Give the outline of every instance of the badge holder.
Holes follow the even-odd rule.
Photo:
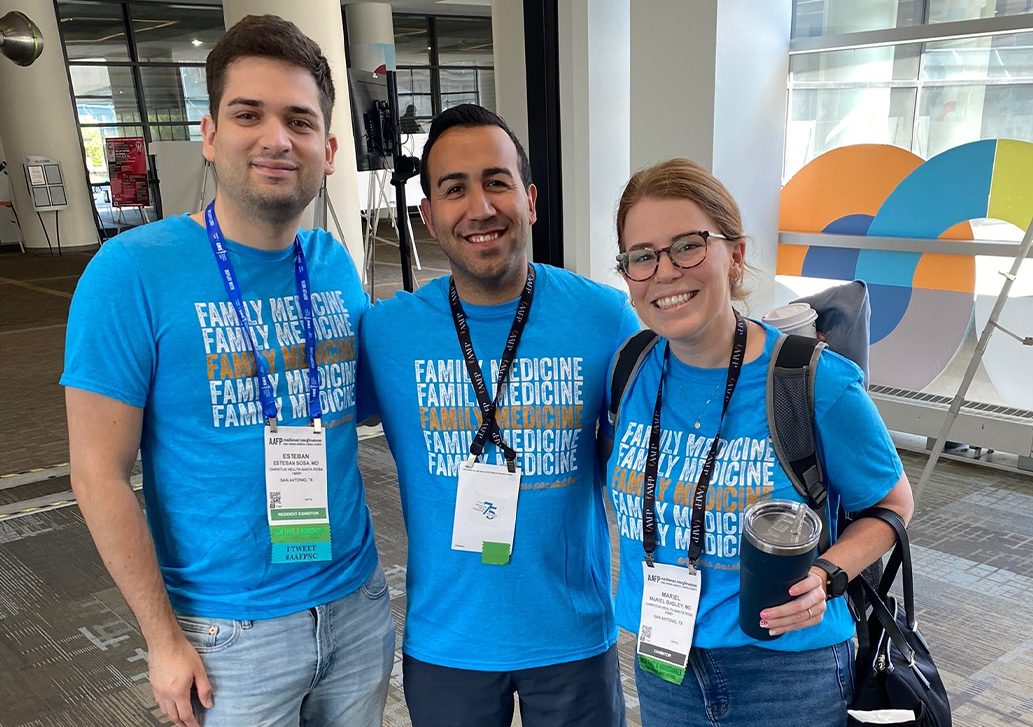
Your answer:
[[[647,554],[643,567],[643,595],[636,653],[641,669],[679,686],[684,679],[693,638],[701,587],[701,576],[697,568],[690,564],[688,568],[673,565],[657,563]]]
[[[520,475],[515,459],[507,459],[506,465],[479,464],[477,455],[471,454],[460,468],[453,528],[452,549],[481,553],[483,563],[491,565],[507,565],[510,561],[514,539],[516,516],[520,487]]]

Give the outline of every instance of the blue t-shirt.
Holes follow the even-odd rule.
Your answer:
[[[355,391],[356,345],[360,316],[370,306],[347,250],[322,230],[299,232],[310,274],[324,424],[326,428],[332,561],[306,564],[273,564],[266,506],[263,433],[264,425],[253,358],[226,292],[204,228],[185,215],[136,228],[106,242],[81,277],[69,312],[63,385],[98,393],[144,410],[141,446],[146,513],[172,607],[188,615],[241,619],[271,618],[325,603],[357,590],[376,566],[377,556],[361,478],[357,466]],[[225,243],[240,285],[254,335],[274,383],[283,425],[308,424],[306,348],[296,293],[293,247],[271,253],[229,241]]]
[[[480,554],[451,550],[459,466],[466,457],[480,417],[448,305],[448,276],[429,282],[414,294],[401,293],[376,305],[364,319],[360,343],[360,397],[366,394],[366,374],[372,372],[372,391],[397,468],[408,538],[407,609],[403,648],[413,658],[440,666],[487,671],[504,671],[550,665],[591,657],[608,649],[616,640],[611,591],[610,553],[601,468],[596,461],[595,427],[604,410],[604,390],[608,364],[619,344],[639,326],[624,294],[554,267],[535,265],[536,282],[532,306],[496,417],[505,441],[518,452],[522,476],[511,562],[504,566],[482,564]],[[519,301],[492,306],[463,304],[476,353],[491,394],[495,393],[498,367]],[[503,464],[503,454],[489,441],[480,461]]]
[[[722,426],[722,436],[707,498],[704,552],[700,559],[702,588],[693,646],[704,648],[736,647],[749,644],[775,650],[798,652],[837,644],[853,636],[854,626],[844,598],[834,599],[820,624],[767,641],[756,641],[738,627],[739,564],[738,549],[744,509],[758,500],[775,498],[804,501],[791,484],[773,450],[766,415],[766,378],[778,330],[764,325],[766,337],[763,355],[744,365]],[[878,412],[862,385],[862,373],[854,363],[827,350],[820,358],[815,381],[815,418],[830,496],[830,512],[835,513],[841,501],[847,511],[859,511],[878,502],[896,485],[904,470]],[[702,369],[682,364],[672,353],[664,380],[661,442],[657,494],[657,548],[653,558],[663,563],[686,564],[690,529],[691,495],[720,422],[727,368]],[[622,628],[637,634],[641,614],[643,545],[641,519],[644,464],[666,341],[660,338],[627,390],[607,471],[610,499],[616,513],[620,540],[620,573],[617,597],[617,622]]]

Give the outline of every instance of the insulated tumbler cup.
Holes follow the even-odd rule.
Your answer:
[[[739,626],[748,636],[760,640],[773,640],[768,630],[759,625],[761,611],[766,608],[781,605],[791,600],[788,589],[806,576],[817,555],[817,545],[823,524],[818,515],[805,504],[788,500],[770,499],[749,506],[744,515],[743,533],[740,539],[740,571]]]

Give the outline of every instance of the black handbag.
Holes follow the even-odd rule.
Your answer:
[[[898,540],[876,590],[862,575],[851,581],[848,593],[849,603],[857,623],[857,648],[855,690],[850,710],[867,711],[896,709],[913,711],[915,719],[893,723],[905,727],[950,727],[952,722],[947,694],[915,617],[914,586],[909,540],[903,520],[894,511],[876,507],[858,513],[852,518],[873,517],[888,523],[894,530]],[[903,605],[888,592],[898,570],[902,571]],[[867,724],[850,715],[847,722],[850,727]],[[869,616],[864,602],[872,609]]]

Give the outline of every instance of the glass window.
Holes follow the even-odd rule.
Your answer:
[[[225,32],[223,11],[219,8],[151,3],[135,3],[130,6],[137,53],[141,62],[175,62],[204,63],[213,46]]]
[[[878,47],[793,55],[790,59],[790,83],[823,82],[827,83],[844,82],[875,83],[902,80],[914,80],[918,78],[921,44]]]
[[[137,123],[141,122],[132,74],[132,68],[125,66],[108,66],[74,65],[70,67],[72,86],[80,122],[84,124],[107,123]]]
[[[788,180],[807,163],[817,156],[834,148],[848,145],[866,143],[890,144],[911,150],[916,88],[843,88],[793,90],[790,95],[790,105],[786,139],[784,179]]]
[[[191,127],[183,125],[177,125],[155,124],[151,123],[151,132],[152,140],[157,141],[185,141],[191,139]],[[196,127],[198,139],[200,136],[199,127]]]
[[[431,48],[427,17],[422,17],[399,15],[394,15],[393,20],[395,39],[395,53],[397,65],[412,65],[425,66],[430,64],[431,60],[430,52]]]
[[[952,22],[1033,13],[1033,5],[1027,0],[928,0],[929,6],[929,23]]]
[[[477,77],[478,79],[478,88],[479,104],[494,112],[496,108],[495,77],[492,69],[478,69]]]
[[[923,0],[816,0],[794,0],[793,36],[800,38],[914,26],[922,24]]]
[[[399,69],[397,72],[397,80],[399,93],[431,93],[431,73],[430,69]]]
[[[208,110],[208,101],[206,89],[204,85],[204,69],[169,66],[142,66],[141,73],[145,104],[148,120],[154,122],[181,122],[186,121],[199,122]]]
[[[409,108],[410,105],[414,106],[412,113],[415,117],[420,118],[420,117],[429,118],[433,117],[433,110],[432,97],[429,93],[425,95],[399,95],[399,105],[400,113],[404,116],[410,113]]]
[[[200,122],[204,115],[209,113],[209,100],[207,92],[205,68],[197,67],[179,67],[179,71],[182,85],[187,121]]]
[[[436,20],[436,33],[438,48],[438,61],[441,66],[482,66],[491,67],[493,63],[493,50],[491,18],[470,18],[466,19],[441,17]]]
[[[1033,84],[1013,85],[978,85],[927,86],[923,88],[919,100],[919,115],[913,152],[927,159],[948,149],[981,139],[1010,138],[1033,142],[1033,125],[1028,120],[1033,117]]]
[[[69,60],[108,61],[126,61],[130,59],[121,4],[99,4],[69,0],[59,0],[58,7],[60,18],[60,27]]]
[[[1018,33],[1006,35],[947,41],[927,44],[922,75],[923,79],[933,81],[985,80],[989,78],[1004,79],[1017,82],[1026,79],[1033,81],[1033,33]]]
[[[477,71],[473,69],[441,69],[440,74],[441,101],[442,110],[466,103],[478,103]]]

